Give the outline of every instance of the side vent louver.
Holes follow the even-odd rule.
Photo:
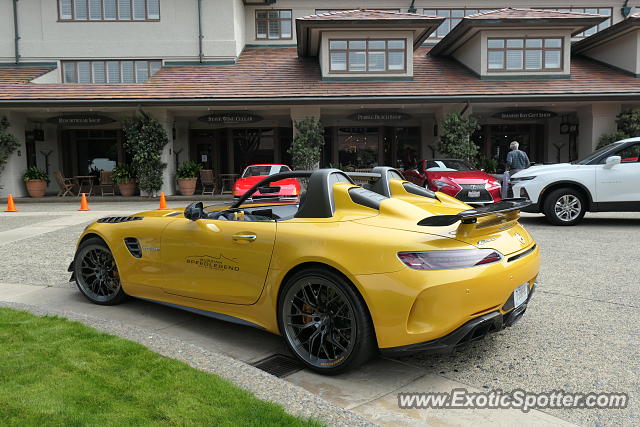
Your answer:
[[[128,237],[124,239],[125,244],[127,248],[132,255],[133,256],[137,258],[141,258],[142,256],[142,251],[139,243],[137,239],[132,237]]]
[[[125,222],[142,220],[143,218],[144,217],[132,216],[125,216],[123,217],[109,217],[101,218],[96,221],[99,223],[121,223]]]

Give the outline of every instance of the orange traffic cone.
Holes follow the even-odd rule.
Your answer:
[[[165,196],[164,192],[161,192],[160,197],[159,207],[158,210],[167,209],[166,199]]]
[[[13,199],[12,194],[9,194],[8,197],[7,205],[7,209],[3,212],[18,212],[18,211],[15,206],[14,200]]]
[[[88,202],[85,193],[82,193],[82,195],[80,207],[79,211],[89,211]]]

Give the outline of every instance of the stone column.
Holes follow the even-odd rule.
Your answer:
[[[577,112],[579,124],[579,131],[577,143],[578,147],[578,158],[582,158],[593,152],[598,143],[600,136],[605,133],[613,133],[616,129],[616,115],[620,113],[621,109],[621,104],[617,103],[595,103],[591,105],[579,108]]]
[[[295,121],[301,120],[308,117],[314,117],[319,119],[321,118],[320,107],[312,106],[295,106],[291,107],[290,114],[293,124],[293,137],[295,137],[297,131],[295,125]]]
[[[434,128],[436,124],[436,121],[434,117],[423,117],[420,121],[421,132],[420,139],[421,143],[420,160],[427,159],[432,159],[433,155],[431,147],[437,147],[437,136],[434,135]]]
[[[26,119],[24,114],[9,112],[0,112],[0,117],[6,116],[11,126],[6,130],[11,133],[17,138],[20,145],[9,158],[0,177],[0,186],[3,187],[0,191],[0,196],[5,197],[10,193],[15,197],[23,197],[27,194],[25,185],[22,179],[22,176],[27,167],[27,163],[25,139],[25,133]]]
[[[161,158],[162,162],[167,164],[167,166],[163,171],[163,183],[160,191],[165,193],[165,195],[171,195],[175,194],[175,165],[173,133],[173,114],[166,109],[147,108],[149,109],[144,109],[145,112],[153,117],[160,122],[164,129],[169,141],[162,151]],[[183,162],[185,158],[183,154],[180,158]]]
[[[292,120],[292,124],[293,132],[292,138],[295,138],[297,131],[295,124],[295,121],[301,120],[308,117],[314,117],[320,119],[321,117],[320,107],[314,106],[295,106],[290,108],[290,116]],[[291,165],[292,169],[295,165]],[[319,165],[316,165],[317,168]]]
[[[437,148],[443,131],[442,124],[443,121],[446,116],[451,113],[459,113],[464,108],[464,104],[444,104],[438,106],[435,112],[435,123],[437,126],[437,130],[438,136],[434,138],[431,144]],[[470,110],[470,106],[467,110],[466,115]],[[430,157],[431,155],[431,150],[428,149]],[[432,130],[432,136],[433,134],[433,128]],[[436,150],[436,155],[438,153]]]

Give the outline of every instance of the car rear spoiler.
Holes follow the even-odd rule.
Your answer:
[[[437,215],[426,218],[418,222],[418,226],[430,226],[435,227],[452,225],[458,221],[462,222],[457,231],[458,236],[469,236],[481,230],[487,232],[499,225],[501,229],[509,224],[507,223],[513,223],[519,218],[520,210],[533,204],[530,200],[523,198],[512,198],[508,199],[504,199],[499,202],[474,209],[466,210],[454,215]]]

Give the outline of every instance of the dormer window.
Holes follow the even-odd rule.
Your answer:
[[[562,69],[563,45],[563,38],[555,37],[547,38],[487,38],[487,67],[488,71],[559,71]]]
[[[397,73],[402,73],[406,71],[406,39],[373,39],[369,40],[361,39],[358,40],[354,39],[332,40],[329,43],[330,72],[335,73],[384,73],[388,72]]]
[[[386,79],[412,79],[414,52],[433,31],[443,22],[444,18],[382,10],[359,9],[319,14],[296,18],[296,28],[298,51],[299,57],[317,57],[323,79],[329,80]]]
[[[571,39],[576,35],[606,20],[606,16],[581,13],[517,8],[506,8],[465,17],[437,44],[428,52],[431,56],[448,56],[456,60],[483,79],[570,79],[571,67]]]

